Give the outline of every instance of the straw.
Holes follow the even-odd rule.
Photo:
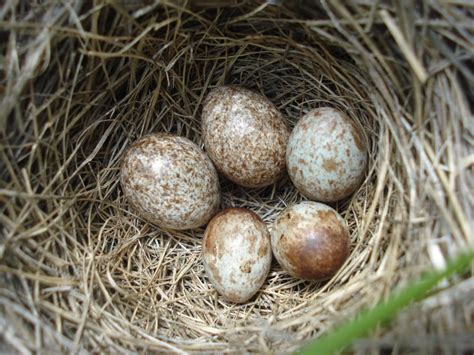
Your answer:
[[[445,267],[446,262],[473,243],[473,158],[472,76],[466,75],[473,55],[473,7],[466,1],[389,5],[382,3],[322,1],[316,6],[290,1],[281,5],[230,1],[219,7],[212,1],[171,2],[137,1],[100,2],[7,1],[0,5],[0,212],[1,322],[2,336],[7,350],[59,352],[80,351],[127,352],[163,351],[184,352],[290,352],[372,305],[428,270]],[[200,115],[203,100],[211,89],[222,84],[238,84],[264,94],[282,111],[290,128],[311,108],[330,105],[347,113],[364,132],[369,153],[369,167],[364,182],[354,195],[333,205],[349,223],[351,238],[351,256],[336,276],[324,283],[305,282],[291,278],[274,262],[268,278],[257,296],[242,306],[224,302],[206,279],[200,258],[203,229],[180,232],[164,231],[140,219],[129,206],[119,185],[119,164],[124,151],[134,140],[150,132],[170,132],[187,137],[201,146]],[[222,179],[222,208],[233,206],[246,207],[258,213],[271,229],[271,223],[286,206],[304,199],[287,179],[265,189],[245,189]],[[459,328],[472,329],[472,319],[464,316],[470,302],[453,298],[454,291],[442,307],[412,317],[424,320],[412,334],[449,334]],[[448,286],[454,288],[472,277],[468,272]],[[408,330],[403,318],[394,323]],[[436,327],[429,322],[436,315]],[[371,335],[380,339],[381,331]]]

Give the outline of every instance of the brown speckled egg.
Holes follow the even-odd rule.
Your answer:
[[[144,219],[164,228],[181,230],[195,228],[207,223],[213,214],[217,212],[220,200],[220,191],[217,173],[212,163],[202,150],[195,144],[186,138],[167,134],[158,133],[144,136],[132,144],[126,152],[121,165],[121,185],[126,196],[134,210]]]
[[[247,89],[233,86],[221,86],[210,92],[204,103],[202,114],[202,132],[206,151],[218,170],[230,180],[242,186],[249,187],[260,187],[272,184],[285,174],[285,153],[289,133],[281,113],[277,109],[267,98]]]
[[[306,201],[286,208],[275,220],[271,234],[272,249],[277,260],[283,269],[294,277],[306,280],[324,280],[335,274],[344,263],[349,253],[349,234],[345,221],[335,210],[328,206],[317,202]]]
[[[351,120],[343,113],[333,108],[326,107],[312,110],[300,119],[291,134],[288,143],[286,156],[289,175],[292,181],[299,191],[309,199],[326,202],[334,202],[349,196],[359,187],[363,179],[367,163],[367,151],[361,132]]]
[[[218,213],[209,223],[204,234],[203,245],[203,261],[205,270],[212,285],[226,300],[236,303],[242,303],[250,299],[260,288],[264,282],[270,269],[272,257],[270,239],[270,235],[265,224],[256,213],[243,208],[229,208]]]

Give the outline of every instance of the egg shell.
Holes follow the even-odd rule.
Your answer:
[[[218,213],[209,223],[204,234],[203,245],[203,264],[209,280],[213,286],[223,298],[231,302],[238,303],[245,302],[255,295],[264,282],[270,269],[272,257],[270,239],[270,235],[265,224],[257,214],[244,208],[229,208]]]
[[[275,220],[271,233],[272,250],[280,266],[287,272],[294,277],[306,280],[324,280],[335,274],[344,263],[349,253],[349,233],[344,219],[332,208],[324,204],[310,201],[305,201],[287,208]]]
[[[261,187],[269,185],[277,181],[285,174],[286,168],[285,158],[287,141],[289,136],[289,132],[282,115],[274,105],[265,97],[247,89],[233,86],[222,86],[211,91],[204,102],[202,114],[202,133],[206,151],[218,170],[230,180],[242,186],[249,187]]]
[[[332,202],[340,200],[352,194],[361,184],[367,164],[367,155],[366,146],[360,131],[347,115],[333,108],[326,107],[311,110],[299,120],[291,134],[288,142],[286,158],[289,175],[293,183],[301,193],[309,199],[325,202]]]
[[[203,151],[195,144],[186,138],[162,133],[157,133],[144,136],[133,143],[125,153],[121,166],[121,182],[122,188],[130,204],[139,216],[163,228],[181,230],[195,228],[207,223],[212,216],[216,213],[220,202],[220,190],[217,172],[212,163]]]

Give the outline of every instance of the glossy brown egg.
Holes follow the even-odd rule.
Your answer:
[[[349,236],[346,224],[342,217],[331,207],[317,202],[305,201],[287,208],[275,220],[271,234],[273,252],[281,267],[292,276],[306,280],[324,280],[334,275],[344,263],[349,253]]]
[[[231,86],[221,86],[210,92],[204,104],[202,114],[202,132],[206,151],[218,170],[230,180],[242,186],[249,187],[260,187],[272,184],[284,175],[286,170],[285,155],[289,132],[282,115],[270,101],[263,96],[244,88]]]
[[[187,138],[166,134],[157,133],[144,136],[132,144],[125,154],[121,166],[121,183],[124,193],[135,212],[146,220],[164,228],[181,230],[195,228],[208,222],[212,215],[216,213],[220,202],[220,189],[217,173],[211,161],[199,147]]]
[[[226,300],[236,303],[241,303],[250,299],[260,288],[264,282],[270,269],[272,257],[270,239],[270,235],[265,224],[256,213],[243,208],[229,208],[218,213],[209,223],[206,229],[203,241],[203,257],[204,267],[209,280],[214,287]]]

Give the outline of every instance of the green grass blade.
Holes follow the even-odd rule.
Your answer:
[[[439,283],[442,279],[461,272],[466,269],[474,258],[474,250],[459,256],[447,265],[445,269],[441,271],[426,274],[419,280],[414,282],[399,292],[393,294],[384,302],[380,303],[373,308],[368,310],[362,311],[360,315],[354,319],[339,327],[327,335],[313,341],[301,349],[300,354],[331,354],[349,345],[356,339],[367,335],[376,326],[393,318],[400,310],[408,305],[412,302],[424,298],[431,289]]]

